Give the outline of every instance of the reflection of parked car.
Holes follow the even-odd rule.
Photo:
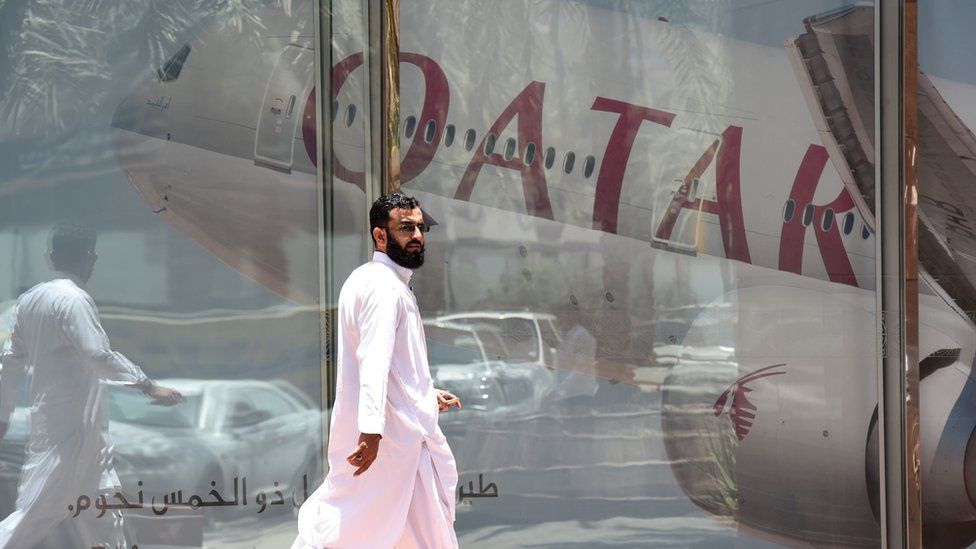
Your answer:
[[[18,401],[18,405],[11,416],[8,430],[0,445],[0,521],[14,510],[21,469],[24,459],[24,448],[26,443],[28,427],[28,409],[26,405],[26,392]]]
[[[551,373],[539,365],[497,359],[488,353],[492,343],[486,344],[483,337],[493,335],[475,327],[438,318],[424,323],[427,340],[428,358],[435,386],[451,391],[461,399],[464,408],[459,412],[448,414],[441,418],[442,429],[451,430],[453,426],[461,429],[470,420],[490,414],[523,414],[538,410],[543,397],[551,388]]]
[[[113,385],[108,390],[109,431],[114,447],[115,463],[125,492],[134,496],[141,489],[147,502],[154,495],[159,502],[163,496],[182,489],[187,499],[192,493],[205,495],[213,488],[210,481],[215,481],[223,491],[232,486],[234,477],[247,477],[247,489],[251,497],[258,491],[272,492],[276,489],[284,493],[290,510],[293,490],[297,491],[299,503],[303,495],[303,475],[308,474],[309,490],[320,477],[319,456],[321,452],[322,411],[290,383],[282,381],[165,379],[157,382],[180,390],[186,398],[186,403],[171,408],[155,406],[141,393]],[[25,389],[11,420],[10,429],[0,445],[0,518],[13,510],[29,428],[29,411]]]
[[[555,362],[554,356],[561,340],[555,315],[525,311],[504,312],[486,311],[471,311],[440,316],[436,320],[470,326],[477,332],[489,357],[510,362],[532,363],[551,368]]]
[[[3,440],[0,440],[0,519],[13,511],[16,497],[21,467],[23,462],[27,428],[26,413],[27,394],[24,390],[19,396],[17,404],[10,420],[10,426]],[[14,319],[15,301],[8,301],[0,304],[0,349],[7,341]],[[0,375],[2,375],[2,365],[0,365]]]
[[[307,474],[310,483],[319,477],[318,461],[321,450],[321,410],[291,384],[283,381],[166,379],[158,383],[179,390],[186,398],[186,403],[170,408],[154,406],[141,394],[114,386],[109,393],[110,435],[113,441],[118,471],[126,492],[135,492],[138,481],[146,494],[160,495],[183,489],[186,494],[209,492],[212,480],[222,487],[231,487],[235,477],[247,477],[247,492],[280,490],[289,497],[296,488],[301,498],[303,475]]]

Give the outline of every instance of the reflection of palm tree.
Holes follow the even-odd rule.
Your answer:
[[[80,123],[112,99],[113,83],[125,75],[121,71],[140,65],[158,68],[177,50],[185,34],[205,19],[213,17],[252,40],[259,41],[264,27],[256,11],[258,3],[245,0],[220,0],[213,2],[198,0],[130,0],[123,2],[96,0],[81,2],[70,0],[10,0],[0,3],[0,50],[7,53],[0,66],[7,79],[0,80],[0,128],[13,135],[47,135],[59,133]],[[291,0],[281,0],[285,11],[291,12]],[[124,34],[117,29],[132,29]]]

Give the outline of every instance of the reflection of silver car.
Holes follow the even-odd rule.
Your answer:
[[[115,463],[125,492],[134,496],[141,489],[147,503],[153,495],[160,502],[163,496],[182,489],[187,499],[191,494],[208,494],[213,480],[221,490],[232,490],[234,477],[247,478],[248,493],[282,491],[291,509],[292,495],[300,503],[304,495],[303,474],[307,476],[310,491],[321,476],[320,462],[322,423],[322,411],[291,384],[284,381],[168,379],[158,383],[180,390],[186,396],[186,403],[170,408],[152,405],[142,393],[115,386],[109,388],[109,433],[114,447]],[[25,390],[12,417],[8,433],[0,443],[0,518],[13,510],[29,428],[29,411]]]
[[[184,489],[185,494],[206,494],[212,488],[211,481],[224,489],[231,487],[235,477],[247,479],[247,492],[278,490],[288,495],[289,503],[294,490],[300,502],[303,495],[303,475],[307,475],[309,485],[319,477],[319,456],[321,452],[322,412],[308,398],[289,383],[281,381],[160,379],[159,384],[177,389],[186,397],[186,403],[170,408],[152,405],[142,394],[114,386],[109,393],[110,436],[115,446],[116,465],[125,491],[135,493],[140,480],[146,499]]]
[[[440,319],[425,321],[428,358],[435,386],[452,392],[462,400],[463,410],[441,416],[441,427],[457,435],[472,420],[489,416],[519,415],[538,410],[543,395],[551,388],[551,374],[546,369],[535,364],[517,363],[495,359],[487,353],[491,344],[485,345],[484,332],[470,326]]]
[[[24,460],[24,448],[26,443],[28,427],[28,410],[26,406],[20,405],[14,411],[10,419],[9,428],[4,438],[0,443],[0,520],[14,510],[21,468]],[[23,398],[19,404],[27,399]]]
[[[472,311],[438,316],[437,321],[469,326],[476,330],[484,345],[488,356],[498,360],[509,362],[533,363],[543,366],[552,367],[555,362],[554,356],[561,339],[554,315],[527,311],[498,312],[494,311]]]

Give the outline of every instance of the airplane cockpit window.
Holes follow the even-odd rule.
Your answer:
[[[595,167],[595,159],[593,155],[588,155],[584,161],[583,170],[583,175],[585,179],[591,177]]]
[[[527,165],[531,165],[534,160],[536,150],[536,146],[534,142],[529,142],[526,146],[525,152],[524,163]]]
[[[802,220],[803,225],[808,227],[812,223],[814,215],[814,207],[812,204],[808,204],[804,209]]]
[[[464,142],[464,147],[465,151],[470,151],[473,149],[476,139],[476,134],[474,129],[470,129],[465,133]]]
[[[550,169],[553,167],[555,158],[555,151],[553,147],[550,147],[545,150],[544,165],[545,169]]]
[[[853,212],[849,212],[844,216],[843,227],[843,235],[849,235],[852,233],[855,221]]]
[[[571,173],[574,167],[575,163],[575,154],[571,151],[566,153],[563,167],[564,173],[569,174]]]
[[[784,223],[789,223],[793,218],[795,211],[795,201],[792,199],[790,199],[785,202],[783,212],[783,219]]]
[[[829,231],[832,228],[834,220],[834,211],[828,208],[824,212],[822,223],[822,230],[825,232]]]
[[[484,147],[484,154],[488,156],[493,154],[497,138],[494,133],[489,133],[486,139]]]
[[[454,125],[450,124],[445,127],[445,139],[444,143],[445,147],[449,147],[453,144],[455,136],[456,129]]]
[[[351,104],[346,108],[345,123],[346,127],[351,127],[355,121],[357,109],[355,104]]]
[[[178,79],[188,56],[191,52],[191,48],[189,44],[185,44],[180,50],[164,63],[161,68],[157,70],[157,74],[161,82],[174,81]]]
[[[516,149],[517,144],[514,138],[507,139],[504,151],[504,156],[505,160],[510,160],[514,157]]]
[[[869,227],[868,229],[867,225],[862,225],[862,231],[861,233],[862,239],[867,239],[869,238],[871,233]]]
[[[413,137],[416,127],[417,122],[416,117],[412,116],[408,116],[405,120],[404,129],[404,134],[407,139]]]
[[[427,122],[425,129],[424,140],[427,143],[431,143],[433,140],[436,133],[436,121],[432,119]]]

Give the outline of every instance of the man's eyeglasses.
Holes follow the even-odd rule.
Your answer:
[[[415,233],[415,231],[419,229],[421,233],[426,233],[430,231],[430,226],[424,223],[416,224],[416,225],[409,223],[402,223],[394,229],[402,234],[407,234],[411,235]]]

